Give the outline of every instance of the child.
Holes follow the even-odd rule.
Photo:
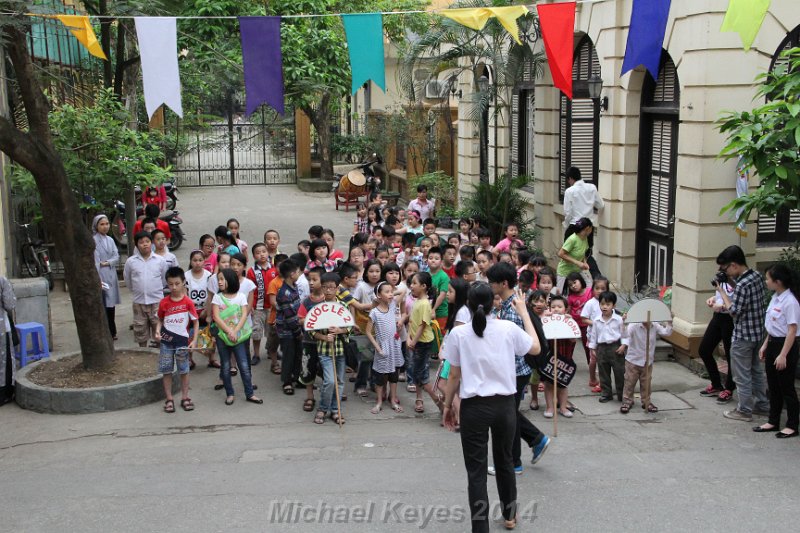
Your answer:
[[[608,279],[602,276],[599,276],[593,280],[592,289],[593,298],[586,302],[581,312],[581,321],[579,324],[587,327],[587,339],[593,321],[597,319],[601,314],[599,302],[600,294],[609,290],[609,284]],[[590,375],[589,385],[593,393],[600,393],[601,389],[596,372]],[[596,360],[593,360],[590,355],[590,360],[592,360],[596,369]]]
[[[271,269],[268,253],[268,249],[265,243],[257,243],[252,248],[254,259],[254,265],[247,272],[247,277],[255,286],[253,293],[251,312],[253,327],[252,339],[253,343],[252,366],[258,365],[261,360],[260,356],[261,340],[265,335],[269,310],[269,299],[267,293],[268,286],[271,279],[269,273]]]
[[[372,366],[372,370],[376,385],[377,400],[375,405],[370,412],[374,414],[381,412],[384,388],[388,380],[391,409],[401,414],[403,410],[397,397],[398,368],[404,364],[398,327],[397,308],[393,293],[394,289],[390,283],[383,281],[378,283],[374,290],[377,305],[370,311],[365,329],[366,334],[375,351]]]
[[[534,290],[530,295],[527,300],[529,315],[538,333],[541,328],[541,318],[550,315],[550,311],[548,305],[548,294],[540,290]],[[531,410],[539,410],[538,392],[544,391],[544,384],[540,382],[540,375],[537,369],[533,370],[529,383],[532,397],[529,406]],[[539,356],[540,361],[547,360],[549,353],[549,348],[547,343],[542,334],[540,341],[543,351]]]
[[[309,255],[310,259],[305,268],[305,272],[307,272],[313,268],[319,266],[325,268],[326,272],[332,272],[336,267],[336,262],[329,258],[329,247],[327,242],[321,238],[312,240],[309,250]]]
[[[465,218],[461,218],[458,223],[460,232],[459,236],[460,238],[460,244],[463,245],[470,244],[470,235],[469,235],[472,225],[470,220]]]
[[[380,228],[383,224],[383,220],[380,213],[380,207],[369,207],[367,217],[368,215],[368,229],[367,233],[372,234],[376,228]]]
[[[651,383],[657,335],[666,336],[672,333],[672,323],[629,323],[626,328],[627,348],[624,366],[624,380],[623,403],[620,409],[620,413],[627,414],[634,403],[633,394],[637,381],[639,382],[641,402],[642,408],[649,413],[655,413],[659,410],[651,401]],[[649,337],[649,352],[646,353],[648,335]]]
[[[328,246],[329,253],[328,254],[328,259],[335,262],[344,262],[344,254],[339,250],[335,248],[335,238],[333,230],[329,228],[325,228],[322,233],[322,238]]]
[[[168,241],[164,232],[156,227],[151,233],[151,237],[155,248],[154,252],[163,258],[167,264],[167,267],[170,268],[179,266],[178,260],[174,254],[170,252],[167,246],[168,245]],[[165,282],[165,288],[166,286],[166,280]]]
[[[276,300],[277,294],[283,284],[283,279],[280,274],[279,268],[284,261],[288,260],[288,256],[284,254],[278,254],[275,258],[274,264],[271,270],[267,273],[269,281],[267,288],[267,293],[270,311],[268,321],[267,346],[271,363],[271,372],[276,375],[281,375],[281,365],[277,359],[277,351],[280,342],[275,325],[276,324],[277,306]]]
[[[432,235],[436,234],[436,220],[432,218],[428,218],[423,220],[423,235],[418,237],[417,243],[419,247],[421,241],[423,237],[429,237]]]
[[[448,311],[447,332],[448,336],[453,328],[471,321],[472,317],[471,313],[466,304],[470,283],[460,278],[454,278],[451,282],[447,293],[447,297],[449,309]],[[438,397],[443,400],[447,381],[450,369],[450,362],[443,359],[439,371],[439,377],[435,391]],[[452,399],[455,407],[457,413],[460,405],[460,398],[457,392]],[[446,342],[447,336],[442,343]]]
[[[275,296],[276,314],[275,325],[279,339],[282,357],[281,379],[283,386],[283,393],[287,395],[294,395],[294,384],[299,377],[302,351],[302,331],[297,313],[300,306],[300,299],[296,286],[296,282],[301,272],[301,267],[288,259],[280,263],[279,270],[283,283]]]
[[[428,255],[430,251],[433,247],[432,241],[429,237],[425,237],[419,242],[421,259],[420,266],[421,271],[429,272],[428,261]]]
[[[290,256],[289,259],[296,264],[301,266],[301,273],[296,282],[297,288],[301,301],[308,297],[310,291],[308,281],[303,268],[307,263],[307,256],[300,253],[295,253]]]
[[[584,324],[581,313],[586,304],[593,299],[593,293],[592,289],[588,288],[582,275],[578,272],[573,272],[568,275],[565,282],[564,293],[568,294],[567,299],[570,311],[572,317],[580,327],[582,344],[584,348],[589,371],[591,389],[596,385],[596,361],[591,358],[590,352],[587,342],[587,332],[588,326]]]
[[[476,261],[478,269],[476,280],[482,282],[489,282],[486,273],[490,267],[494,264],[494,257],[490,250],[485,250],[485,249],[478,252]]]
[[[364,266],[365,262],[365,255],[363,249],[357,246],[355,246],[349,250],[347,262],[355,268],[360,276],[363,275]]]
[[[515,265],[515,260],[514,262],[513,255],[509,252],[501,252],[497,254],[497,262],[506,262],[512,265],[512,266]]]
[[[368,260],[370,261],[375,261],[382,266],[388,262],[390,255],[390,251],[388,247],[384,245],[376,247],[375,255],[375,259]]]
[[[459,262],[455,266],[455,277],[451,279],[451,283],[455,279],[461,279],[466,281],[470,284],[476,282],[477,268],[472,260],[464,260]]]
[[[194,305],[198,315],[199,328],[202,329],[208,326],[210,311],[210,302],[209,279],[214,276],[204,268],[204,256],[202,251],[196,250],[190,254],[190,263],[191,269],[185,276],[188,294]],[[216,350],[212,349],[205,350],[208,360],[208,368],[220,368],[220,364],[216,360],[214,356]]]
[[[531,271],[534,275],[534,281],[532,285],[532,289],[538,289],[538,280],[539,274],[541,270],[547,267],[547,261],[545,257],[541,255],[532,255],[528,261],[527,269]]]
[[[479,243],[479,251],[485,251],[493,253],[493,247],[491,244],[491,231],[487,228],[480,228],[477,232],[478,239]]]
[[[270,265],[270,269],[274,265],[275,257],[279,253],[280,236],[277,230],[269,229],[264,233],[264,243],[267,248],[267,260]],[[301,249],[300,243],[298,246],[298,252],[308,255],[308,250],[307,246],[311,244],[307,242],[305,249]],[[301,241],[302,244],[305,241]]]
[[[319,363],[316,341],[313,336],[313,332],[304,332],[303,337],[303,352],[299,382],[306,386],[306,399],[303,405],[303,411],[312,412],[316,403],[313,392]],[[298,317],[303,323],[309,311],[325,300],[321,280],[326,271],[321,267],[316,267],[307,274],[310,291],[309,296],[302,302],[298,311]]]
[[[543,380],[546,405],[544,415],[545,419],[554,417],[554,409],[558,407],[560,416],[567,418],[572,418],[573,414],[568,407],[568,388],[558,385],[556,393],[557,405],[553,406],[553,383],[549,380]],[[576,342],[572,339],[562,339],[558,341],[558,350],[557,357],[566,360],[572,361]],[[550,303],[550,311],[552,315],[566,315],[568,312],[568,305],[566,299],[562,296],[552,296]],[[549,346],[551,355],[555,353],[555,344],[552,340]]]
[[[170,294],[160,301],[157,314],[159,320],[156,329],[156,337],[160,339],[160,354],[158,371],[162,374],[162,381],[166,397],[164,412],[174,413],[175,409],[172,391],[172,374],[176,365],[181,379],[181,406],[184,411],[194,411],[194,405],[189,395],[189,351],[195,348],[199,332],[197,312],[192,301],[186,294],[185,273],[180,267],[171,267],[165,272]],[[189,341],[189,331],[190,323],[193,330],[193,337]]]
[[[143,230],[133,236],[137,251],[126,260],[123,273],[126,284],[130,289],[133,297],[133,324],[134,338],[140,347],[146,347],[150,340],[150,347],[160,347],[156,333],[158,322],[157,312],[159,304],[163,296],[163,281],[167,268],[166,262],[159,256],[152,252],[152,244],[150,234]]]
[[[161,187],[146,187],[143,195],[142,196],[142,202],[145,206],[149,204],[154,204],[162,211],[166,209],[166,194],[165,189],[163,197],[162,197],[160,189],[164,189],[163,184]]]
[[[357,204],[356,218],[353,225],[353,235],[360,233],[365,233],[369,232],[370,221],[368,218],[368,210],[366,204],[361,202]]]
[[[406,233],[413,235],[415,240],[424,233],[424,228],[422,227],[419,213],[415,209],[408,212],[406,228]]]
[[[600,378],[601,394],[599,401],[603,403],[610,401],[613,397],[611,378],[613,372],[618,401],[622,401],[625,369],[624,360],[625,346],[622,342],[624,327],[622,318],[613,311],[618,297],[612,292],[606,291],[600,295],[599,300],[601,316],[594,320],[588,338],[588,345],[591,351],[591,355],[597,362]]]
[[[442,270],[447,274],[450,279],[456,277],[455,270],[455,266],[457,251],[456,245],[448,244],[442,247]]]
[[[316,340],[319,363],[323,373],[323,382],[320,395],[320,405],[313,421],[317,424],[323,424],[328,413],[335,423],[346,422],[339,411],[335,396],[334,378],[337,382],[340,395],[344,390],[345,360],[345,343],[349,341],[349,329],[331,328],[327,330],[314,331],[311,336]],[[326,302],[332,302],[337,301],[337,291],[340,281],[338,274],[334,273],[326,273],[321,276],[322,291]],[[336,372],[334,373],[334,362]]]
[[[324,228],[319,225],[314,225],[309,228],[307,232],[309,237],[309,240],[312,241],[316,239],[321,239]]]
[[[429,286],[433,289],[435,296],[433,306],[433,311],[441,330],[445,331],[448,313],[448,304],[446,298],[446,294],[449,287],[450,276],[441,268],[442,260],[442,251],[438,248],[432,248],[428,254],[428,264],[430,271],[430,276],[433,284]]]
[[[310,257],[309,256],[311,241],[305,239],[298,242],[297,247],[298,253],[302,253],[308,257]],[[273,264],[274,264],[274,259],[272,260]]]
[[[231,356],[236,359],[243,384],[247,401],[258,404],[263,404],[263,400],[254,395],[249,363],[245,346],[249,339],[243,339],[241,334],[247,323],[249,308],[244,295],[239,292],[239,282],[238,277],[232,269],[222,269],[217,276],[220,293],[216,293],[212,301],[212,313],[213,319],[219,331],[219,338],[217,346],[222,364],[222,377],[226,395],[225,405],[232,405],[235,399],[231,376]],[[222,337],[223,332],[227,336],[228,342]]]
[[[474,246],[470,245],[465,245],[460,247],[458,253],[460,261],[475,261],[475,250]]]
[[[369,312],[373,307],[373,303],[376,297],[375,289],[381,278],[381,274],[383,265],[378,259],[371,259],[365,263],[362,276],[358,281],[352,292],[353,297],[361,304],[356,310],[355,316],[356,324],[361,331],[366,331],[362,328],[366,327]]]
[[[226,225],[233,238],[233,242],[244,256],[246,260],[249,260],[248,249],[248,244],[240,238],[240,225],[237,219],[231,218],[227,221]]]
[[[234,239],[232,233],[224,226],[218,226],[214,232],[218,245],[218,251],[223,251],[231,255],[235,254],[240,252],[239,248],[234,244]]]
[[[344,263],[339,267],[340,285],[337,295],[337,300],[348,308],[356,321],[356,325],[357,329],[363,332],[362,326],[366,325],[366,317],[373,307],[372,300],[374,293],[369,299],[368,303],[363,303],[355,298],[353,294],[358,283],[359,279],[355,270],[351,265]],[[359,396],[364,397],[367,395],[367,387],[370,368],[369,361],[365,360],[359,360],[357,366],[357,373],[354,385],[354,389]],[[378,267],[378,280],[380,276],[380,267]],[[368,268],[365,268],[366,275]]]
[[[544,267],[539,273],[539,274],[537,287],[548,295],[548,307],[549,305],[549,300],[551,295],[557,295],[558,293],[555,284],[557,278],[555,273],[548,267]]]
[[[431,301],[434,297],[434,289],[431,275],[427,273],[418,273],[413,277],[410,287],[411,292],[415,299],[409,321],[409,338],[407,342],[408,349],[413,353],[411,366],[416,387],[416,395],[414,411],[418,413],[424,413],[424,403],[422,397],[422,388],[429,394],[435,403],[441,405],[429,381],[430,357],[435,353],[435,338],[431,326],[433,312]],[[443,290],[441,296],[444,301],[450,281]]]
[[[513,243],[524,247],[524,244],[521,240],[517,238],[519,232],[517,223],[512,222],[505,224],[503,231],[505,238],[498,242],[493,251],[496,255],[502,252],[509,252]]]
[[[216,274],[217,270],[218,256],[215,252],[215,245],[216,243],[214,237],[208,234],[204,234],[199,240],[199,249],[202,251],[204,260],[203,267],[205,270],[212,274]]]
[[[365,259],[371,259],[375,257],[376,250],[379,244],[382,243],[382,238],[373,236],[368,239],[367,243],[363,247]]]
[[[459,249],[462,244],[460,237],[458,233],[452,233],[447,236],[446,243],[452,246],[457,250]]]
[[[532,271],[526,270],[522,270],[518,275],[518,286],[527,299],[530,295],[533,289],[532,288],[534,281],[534,275]]]

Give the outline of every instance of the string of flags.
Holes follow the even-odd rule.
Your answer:
[[[340,16],[344,24],[352,75],[352,94],[370,80],[385,91],[383,16],[412,13],[425,13],[425,11],[398,11],[382,13],[234,17],[239,21],[246,94],[246,114],[250,114],[265,103],[282,114],[284,110],[284,85],[280,29],[281,18]],[[147,112],[150,118],[163,103],[182,117],[176,22],[178,18],[235,18],[209,16],[205,17],[114,17],[134,19],[142,66],[144,90]],[[642,64],[654,78],[658,77],[661,53],[672,0],[634,0],[621,76]],[[592,3],[599,0],[581,0],[531,6],[537,10],[544,45],[554,85],[572,99],[572,67],[574,56],[574,32],[576,6],[580,3]],[[481,30],[490,18],[496,18],[514,40],[521,45],[517,20],[529,12],[528,6],[520,6],[441,9],[434,12],[474,30]],[[738,33],[745,50],[749,50],[759,31],[772,0],[730,0],[721,31]],[[90,22],[91,16],[28,14],[58,19],[93,56],[107,60]]]

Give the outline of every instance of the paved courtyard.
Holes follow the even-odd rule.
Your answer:
[[[318,427],[301,407],[304,394],[286,397],[265,363],[253,370],[264,406],[242,402],[241,382],[233,381],[241,396],[233,406],[224,406],[224,393],[212,390],[217,373],[200,364],[191,377],[195,412],[164,414],[160,403],[113,413],[73,416],[36,414],[11,405],[0,408],[0,487],[4,496],[3,531],[311,531],[468,531],[466,481],[458,435],[442,429],[430,401],[425,416],[413,414],[411,394],[400,395],[407,413],[370,415],[370,404],[352,395],[343,407],[347,422],[341,430],[330,421]],[[648,416],[636,408],[628,415],[619,414],[617,402],[601,404],[587,390],[584,364],[569,391],[578,410],[572,420],[559,419],[558,434],[544,458],[534,468],[526,460],[524,473],[517,480],[522,517],[519,531],[761,531],[794,524],[800,483],[799,439],[784,441],[751,432],[750,425],[723,419],[721,406],[697,393],[706,383],[675,362],[658,362],[654,371],[654,402],[662,411]],[[330,195],[300,193],[293,186],[257,187],[181,189],[179,206],[190,241],[177,255],[184,264],[198,237],[233,216],[239,218],[246,242],[255,243],[269,226],[281,231],[283,250],[290,251],[312,223],[334,228],[344,249],[354,215],[335,212]],[[51,293],[56,352],[63,353],[78,348],[66,292]],[[118,311],[122,347],[132,346],[128,292],[122,289],[125,300]],[[553,434],[553,422],[526,408],[526,414],[547,433]],[[490,478],[490,497],[496,502],[494,479]]]

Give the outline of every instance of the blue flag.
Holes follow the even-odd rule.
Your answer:
[[[383,35],[382,18],[380,13],[341,15],[346,33],[351,69],[351,93],[356,93],[361,86],[370,79],[385,92],[384,41]]]
[[[634,0],[625,54],[621,74],[622,75],[640,65],[644,65],[646,69],[650,72],[654,79],[658,78],[661,54],[669,12],[671,0]]]

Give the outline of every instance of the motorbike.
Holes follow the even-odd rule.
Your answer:
[[[111,236],[119,247],[127,246],[128,239],[127,230],[125,223],[125,216],[126,210],[125,203],[119,200],[114,201],[115,213],[111,223]],[[164,212],[158,217],[169,225],[171,235],[171,239],[168,247],[171,251],[180,248],[186,236],[181,227],[183,221],[178,211]]]
[[[163,183],[167,197],[166,210],[174,210],[177,204],[178,198],[177,199],[178,188],[173,179]],[[135,194],[137,206],[137,216],[140,215],[139,211],[143,209],[142,188],[139,185],[135,185]]]
[[[368,195],[374,192],[379,192],[382,179],[386,177],[387,171],[382,159],[377,153],[373,153],[370,157],[350,171],[346,174],[334,174],[332,189],[333,193]]]

